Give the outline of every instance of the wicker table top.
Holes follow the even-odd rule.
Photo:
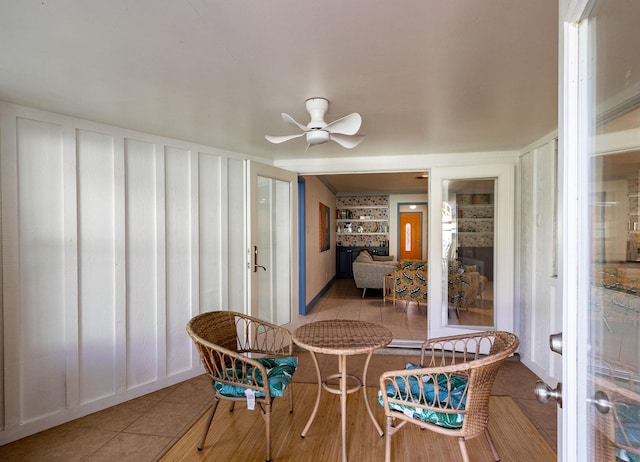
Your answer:
[[[298,327],[293,334],[294,342],[305,349],[319,353],[338,355],[349,355],[367,353],[387,345],[393,340],[393,333],[388,329],[375,323],[353,320],[323,320],[309,323]]]

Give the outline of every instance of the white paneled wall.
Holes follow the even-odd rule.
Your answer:
[[[0,103],[1,268],[2,272],[0,342],[2,369],[0,413],[0,445],[49,427],[187,379],[203,371],[185,329],[186,321],[199,312],[223,309],[245,310],[245,163],[242,155]]]
[[[117,334],[123,338],[124,329],[117,329],[117,325],[124,327],[124,305],[122,296],[118,297],[124,290],[124,278],[117,282],[115,268],[124,262],[124,231],[116,232],[116,210],[122,210],[124,186],[122,180],[117,184],[116,178],[122,178],[122,162],[116,177],[116,159],[122,159],[122,151],[116,156],[114,136],[77,129],[76,136],[77,190],[78,268],[78,280],[81,288],[78,292],[78,313],[82,313],[78,320],[79,402],[83,404],[114,395],[117,389],[117,358],[116,354]],[[124,218],[118,217],[120,228]],[[117,306],[121,308],[119,314],[116,310]]]
[[[518,254],[519,278],[516,294],[516,311],[520,316],[518,328],[522,346],[520,352],[523,362],[547,383],[553,384],[559,379],[561,371],[561,357],[549,350],[549,335],[562,331],[562,314],[557,302],[558,291],[557,264],[557,177],[556,140],[551,140],[523,154],[521,158],[520,171],[520,204],[517,208],[519,212]]]
[[[21,308],[12,312],[4,327],[9,330],[14,322],[15,328],[8,332],[9,340],[6,344],[15,346],[8,351],[6,382],[18,381],[20,394],[7,402],[19,416],[6,416],[9,423],[29,422],[64,409],[66,401],[66,347],[65,322],[66,314],[65,285],[74,281],[67,281],[65,267],[65,216],[61,213],[65,208],[64,183],[65,163],[63,126],[21,118],[16,118],[17,146],[22,154],[16,159],[17,183],[17,225],[18,239],[14,244],[14,253],[5,263],[17,263],[13,268],[5,267],[4,273],[17,272],[19,285],[15,287],[6,287],[4,291],[17,290],[15,297]],[[10,220],[3,208],[3,220]],[[17,384],[12,384],[13,392]]]

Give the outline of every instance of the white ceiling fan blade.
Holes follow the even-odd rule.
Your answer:
[[[335,133],[339,134],[348,135],[355,135],[360,128],[362,121],[361,116],[357,113],[353,113],[348,115],[330,123],[326,125],[323,129],[328,131],[333,134]]]
[[[332,133],[330,137],[331,139],[347,149],[350,149],[355,147],[363,141],[366,135],[348,135],[338,134]]]
[[[299,128],[304,132],[310,131],[308,130],[310,129],[306,126],[301,124],[296,121],[292,117],[285,113],[282,113],[281,116],[283,120],[287,123],[291,125],[297,126]]]
[[[277,144],[293,139],[304,136],[306,134],[304,133],[300,133],[302,134],[291,135],[279,136],[275,136],[265,135],[265,138],[272,143]]]

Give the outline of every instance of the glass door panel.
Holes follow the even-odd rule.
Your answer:
[[[291,241],[289,218],[291,213],[290,206],[290,186],[288,182],[266,177],[258,176],[258,233],[259,265],[255,270],[258,276],[258,317],[277,324],[288,324],[291,320],[291,306],[290,301],[291,281],[289,275],[291,271],[289,246]]]
[[[430,338],[492,329],[514,331],[514,279],[515,243],[514,165],[506,163],[440,168],[431,170],[430,193],[430,228],[429,286],[439,289],[429,291],[428,334]]]
[[[442,235],[443,257],[442,266],[445,277],[442,289],[446,301],[448,313],[447,317],[449,325],[493,327],[495,323],[493,302],[494,260],[495,179],[465,179],[445,181],[443,185],[443,200]]]
[[[640,2],[613,0],[597,0],[588,16],[588,66],[590,110],[586,138],[593,141],[582,155],[588,166],[584,180],[587,186],[584,216],[589,221],[585,225],[590,232],[589,243],[585,248],[590,256],[582,262],[584,273],[589,275],[584,288],[587,305],[580,307],[587,319],[587,370],[586,374],[588,382],[586,412],[590,423],[585,430],[589,433],[589,461],[613,460],[632,461],[640,460],[640,207],[640,56],[635,49],[640,41],[640,28],[637,23],[640,13]]]
[[[295,302],[297,298],[297,280],[295,271],[297,254],[296,222],[292,212],[295,208],[296,199],[297,174],[250,161],[249,168],[249,195],[251,202],[249,257],[248,267],[251,281],[250,288],[251,314],[274,324],[285,326],[291,324]]]

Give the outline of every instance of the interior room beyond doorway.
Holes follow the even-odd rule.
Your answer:
[[[384,238],[377,236],[375,245],[386,240],[387,249],[382,249],[382,254],[395,261],[408,259],[428,261],[428,227],[429,185],[428,174],[421,172],[405,172],[399,173],[337,174],[316,177],[337,196],[352,195],[370,196],[386,194],[389,198],[388,226],[374,229],[388,232],[388,237]],[[323,306],[313,306],[309,315],[315,318],[360,319],[381,323],[393,331],[395,339],[401,342],[424,339],[427,334],[427,307],[425,303],[398,301],[385,301],[382,289],[367,289],[365,297],[356,287],[352,272],[352,262],[360,251],[361,247],[348,247],[354,235],[349,235],[343,239],[344,224],[338,215],[342,211],[336,206],[336,225],[332,231],[335,235],[336,260],[340,260],[338,253],[341,249],[355,249],[341,269],[340,262],[336,261],[336,279]],[[493,304],[493,283],[489,280],[477,295],[475,302],[459,312],[450,309],[449,325],[492,326],[494,321],[491,310],[486,308]],[[407,227],[400,225],[404,214],[418,216],[420,228],[417,236],[408,236],[411,240],[408,246],[403,234]],[[318,270],[307,262],[305,270],[309,273]],[[405,250],[415,250],[421,255],[417,258],[412,253],[408,257]],[[358,234],[356,223],[350,224],[353,234]]]
[[[419,309],[415,302],[405,307],[405,302],[384,302],[382,292],[382,277],[376,287],[367,288],[363,298],[363,290],[356,288],[352,267],[353,262],[362,249],[366,249],[374,255],[385,256],[394,261],[399,261],[401,248],[407,248],[406,243],[399,238],[400,214],[412,212],[420,221],[416,224],[418,233],[409,244],[410,248],[419,252],[410,259],[427,261],[428,223],[428,172],[408,172],[352,174],[335,174],[316,177],[329,189],[336,199],[336,225],[332,230],[335,234],[336,272],[335,282],[329,289],[329,295],[335,290],[335,296],[329,296],[323,306],[314,306],[308,315],[342,319],[361,319],[380,323],[394,331],[394,340],[423,340],[426,336],[427,305],[421,302]],[[307,258],[306,269],[309,278],[313,271],[317,271],[316,265]],[[315,204],[308,204],[313,214]],[[407,320],[412,324],[411,330],[407,326]]]

